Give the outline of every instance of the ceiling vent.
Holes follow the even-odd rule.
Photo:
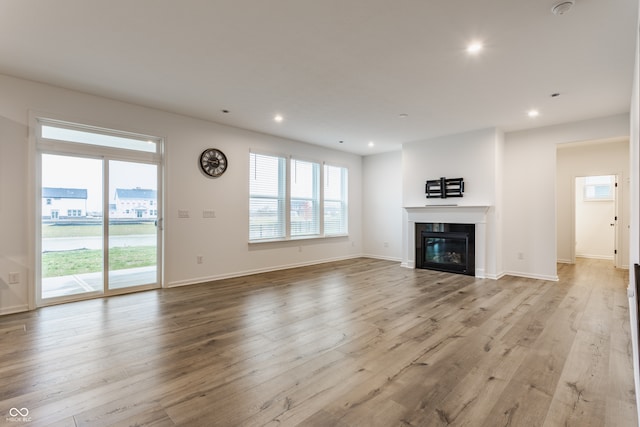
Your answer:
[[[551,10],[554,15],[562,15],[568,12],[573,6],[575,2],[574,0],[566,0],[555,4],[552,8]]]

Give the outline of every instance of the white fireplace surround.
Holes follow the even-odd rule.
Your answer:
[[[487,264],[487,238],[486,233],[487,213],[492,206],[438,205],[430,205],[418,207],[404,207],[406,218],[403,225],[407,228],[402,232],[405,237],[402,267],[415,268],[415,223],[448,223],[475,224],[475,277],[482,278],[486,278]]]

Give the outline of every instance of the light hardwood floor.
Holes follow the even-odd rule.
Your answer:
[[[146,292],[44,308],[33,312],[0,317],[0,425],[23,425],[11,408],[28,409],[29,425],[80,426],[293,426],[637,426],[626,287],[627,274],[604,261],[580,260],[577,265],[559,265],[559,283],[511,277],[496,281],[430,271],[405,269],[393,262],[363,258],[178,288]]]

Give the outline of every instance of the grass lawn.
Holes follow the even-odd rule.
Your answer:
[[[42,254],[42,276],[43,278],[95,272],[101,271],[103,262],[101,250],[93,250],[81,249],[69,251],[47,252]],[[156,265],[156,246],[137,246],[135,247],[118,247],[110,249],[110,270],[118,270]]]
[[[102,225],[52,225],[42,224],[42,238],[70,237],[79,237],[102,236]],[[137,223],[135,224],[117,224],[111,225],[109,231],[110,235],[136,235],[155,234],[158,228],[152,223]]]

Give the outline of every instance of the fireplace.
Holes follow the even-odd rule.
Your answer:
[[[439,223],[415,223],[415,268],[430,269],[474,276],[475,272],[475,224]]]

